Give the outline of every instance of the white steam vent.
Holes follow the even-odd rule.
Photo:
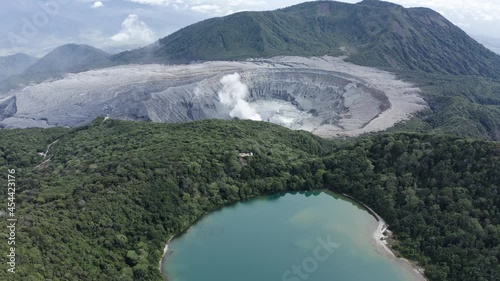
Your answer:
[[[261,116],[257,112],[255,108],[253,107],[245,100],[249,93],[248,86],[241,82],[241,76],[237,73],[232,74],[224,76],[220,81],[222,85],[222,89],[218,93],[219,99],[221,103],[231,109],[230,114],[231,118],[247,119],[257,121],[262,121]]]

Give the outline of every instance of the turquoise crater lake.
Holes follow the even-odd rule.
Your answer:
[[[324,192],[305,192],[262,197],[230,206],[210,214],[191,227],[186,233],[170,242],[168,252],[162,263],[162,269],[170,281],[302,281],[412,281],[421,279],[407,265],[390,256],[385,250],[378,245],[373,235],[378,226],[376,219],[361,207],[345,198]]]

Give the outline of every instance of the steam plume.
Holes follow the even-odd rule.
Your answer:
[[[260,121],[263,119],[261,117],[256,111],[245,99],[248,95],[249,91],[247,85],[241,82],[241,76],[237,73],[232,74],[224,76],[220,81],[223,87],[218,93],[219,98],[221,103],[231,108],[230,116],[234,118],[254,120],[256,121]]]

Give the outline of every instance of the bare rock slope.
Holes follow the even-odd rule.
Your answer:
[[[278,57],[269,59],[260,59],[237,62],[220,61],[186,65],[127,65],[67,75],[62,79],[34,85],[0,96],[0,116],[0,127],[25,127],[76,126],[85,124],[100,116],[130,120],[162,122],[183,122],[211,118],[228,119],[234,117],[273,122],[294,129],[303,129],[322,136],[352,135],[387,129],[397,122],[410,118],[412,114],[427,107],[418,90],[410,84],[397,80],[393,74],[344,62],[343,58],[326,57],[316,58],[290,57]],[[245,111],[252,111],[253,117],[245,117]],[[231,75],[233,80],[223,78]]]

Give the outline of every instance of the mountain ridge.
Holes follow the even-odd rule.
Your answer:
[[[140,63],[188,63],[207,60],[244,60],[249,58],[281,56],[320,56],[327,55],[347,57],[346,61],[360,65],[373,67],[391,72],[422,89],[425,99],[431,106],[430,111],[398,127],[409,130],[445,132],[473,137],[483,137],[493,140],[500,140],[500,56],[474,40],[462,30],[434,10],[427,8],[407,8],[388,2],[368,0],[356,4],[328,1],[308,2],[273,11],[261,12],[244,12],[203,21],[184,28],[144,48],[115,55],[111,59],[117,63],[129,62]]]
[[[209,19],[186,27],[163,38],[151,45],[138,49],[117,54],[111,57],[117,63],[187,63],[195,61],[218,60],[243,60],[249,58],[289,55],[315,56],[330,55],[336,56],[347,55],[349,61],[366,66],[422,71],[429,73],[434,72],[457,75],[476,75],[494,78],[500,78],[500,56],[478,43],[459,28],[438,13],[428,8],[405,8],[399,5],[387,2],[372,0],[366,0],[356,4],[328,1],[308,2],[273,11],[257,12],[242,12],[223,17]]]
[[[69,72],[88,70],[98,67],[107,66],[109,56],[111,55],[103,51],[92,46],[84,44],[66,44],[56,48],[41,58],[33,65],[28,68],[24,73],[31,74],[38,74],[48,71],[52,73],[63,74]],[[72,62],[68,60],[72,58]]]
[[[28,67],[22,72],[8,78],[0,88],[0,90],[9,90],[20,85],[25,85],[33,82],[38,83],[50,78],[58,77],[68,73],[76,73],[103,67],[111,66],[110,54],[91,46],[83,44],[65,44],[56,48],[38,60]]]
[[[0,57],[0,81],[1,81],[13,75],[21,74],[24,71],[31,65],[37,61],[37,58],[21,53],[17,53],[9,56]]]

